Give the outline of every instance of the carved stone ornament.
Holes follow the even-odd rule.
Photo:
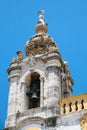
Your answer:
[[[29,65],[32,67],[35,65],[36,61],[35,57],[32,55],[33,56],[29,57]]]
[[[36,31],[38,33],[43,32],[47,33],[48,29],[48,26],[45,22],[44,24],[39,21],[37,25],[36,26],[35,32]]]
[[[82,130],[87,130],[87,113],[80,119],[80,123]]]
[[[54,41],[47,33],[48,29],[48,24],[44,22],[44,16],[43,15],[45,11],[44,10],[40,10],[42,11],[39,11],[38,16],[39,14],[39,19],[37,24],[35,28],[35,30],[37,34],[35,35],[31,38],[30,39],[26,44],[25,47],[26,56],[29,56],[30,53],[35,55],[42,54],[48,54],[50,52],[56,52],[54,51],[58,52],[57,49],[56,43]]]
[[[21,51],[17,51],[16,54],[19,56],[17,58],[13,58],[11,63],[17,63],[21,62],[24,58],[23,53]]]
[[[58,52],[56,44],[52,38],[46,34],[38,34],[34,36],[30,39],[31,40],[27,42],[25,46],[25,50],[27,57],[30,53],[36,55],[38,54],[42,54],[52,52],[56,52],[54,51]]]

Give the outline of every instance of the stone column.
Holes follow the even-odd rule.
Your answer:
[[[44,105],[44,77],[40,77],[40,107],[43,107]]]

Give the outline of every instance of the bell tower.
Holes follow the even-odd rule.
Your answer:
[[[18,57],[13,59],[7,71],[9,76],[8,79],[10,83],[10,87],[8,103],[8,112],[4,130],[54,130],[55,126],[57,122],[57,119],[60,115],[60,107],[59,102],[58,104],[59,99],[66,97],[70,97],[72,92],[72,89],[73,81],[71,77],[67,62],[63,61],[62,59],[56,43],[55,43],[54,39],[47,34],[48,30],[48,24],[44,22],[44,12],[43,10],[39,12],[39,18],[38,23],[37,23],[35,28],[36,34],[33,36],[26,42],[25,47],[26,58],[24,58],[23,54],[21,51],[17,51],[17,53]]]

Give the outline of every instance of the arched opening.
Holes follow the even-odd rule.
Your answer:
[[[31,74],[30,79],[31,79],[29,87],[29,92],[28,90],[27,95],[29,99],[29,109],[40,107],[40,78],[39,80],[40,76],[38,73],[35,72]]]

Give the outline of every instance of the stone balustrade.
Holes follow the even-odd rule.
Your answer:
[[[69,97],[68,98],[64,98],[60,99],[59,103],[60,105],[60,113],[63,114],[67,114],[73,112],[80,111],[84,109],[87,109],[87,94],[81,94],[81,95]]]

